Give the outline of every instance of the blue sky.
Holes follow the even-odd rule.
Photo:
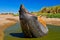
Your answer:
[[[18,13],[19,8],[21,4],[24,4],[25,8],[30,12],[34,11],[38,11],[43,7],[44,7],[48,6],[46,7],[51,6],[60,5],[60,0],[0,0],[0,13],[5,13],[3,12],[7,13],[6,12]]]

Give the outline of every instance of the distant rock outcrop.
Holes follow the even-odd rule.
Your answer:
[[[38,12],[45,13],[60,13],[60,6],[54,6],[52,7],[45,7],[41,9],[42,10]]]

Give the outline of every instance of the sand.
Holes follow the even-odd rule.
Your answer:
[[[60,18],[48,18],[42,17],[42,19],[47,23],[45,24],[53,25],[60,26]]]
[[[19,17],[18,16],[8,15],[0,15],[0,40],[4,40],[4,30],[13,25],[19,20]]]

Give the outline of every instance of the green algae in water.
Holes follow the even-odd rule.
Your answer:
[[[48,34],[45,36],[38,38],[22,38],[14,37],[8,34],[10,33],[18,33],[22,32],[21,29],[20,25],[19,27],[20,24],[18,23],[16,24],[14,24],[16,25],[9,28],[6,30],[5,29],[5,34],[9,33],[7,34],[9,35],[5,35],[5,36],[4,40],[60,40],[60,26],[48,25],[47,26],[49,30]],[[17,27],[17,28],[16,29],[16,27]],[[18,30],[19,30],[19,31],[18,32]]]

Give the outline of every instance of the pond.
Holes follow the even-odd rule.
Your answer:
[[[22,33],[21,29],[20,24],[18,21],[15,25],[13,25],[7,29],[6,29],[4,33],[5,33],[5,35],[4,40],[60,40],[60,26],[47,25],[47,26],[49,30],[48,34],[47,35],[40,38],[26,38],[28,39],[24,38],[15,37],[9,34],[12,33]]]

